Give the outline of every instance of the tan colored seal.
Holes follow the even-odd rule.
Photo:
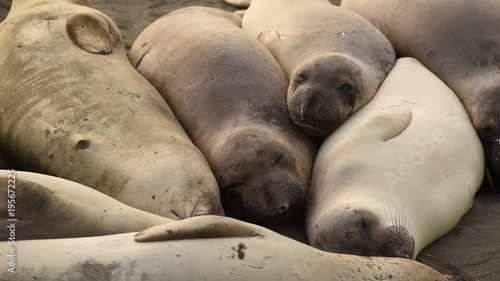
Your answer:
[[[182,125],[195,144],[205,155],[219,183],[223,204],[227,211],[241,219],[257,222],[281,222],[293,219],[302,210],[310,179],[310,175],[317,147],[314,142],[297,128],[289,117],[286,105],[286,76],[272,56],[256,39],[249,38],[245,32],[239,28],[240,18],[228,12],[207,7],[191,7],[178,10],[159,19],[142,32],[132,46],[129,57],[136,69],[164,96]]]
[[[288,98],[288,108],[293,121],[310,135],[323,138],[328,135],[350,116],[361,108],[371,99],[393,65],[395,60],[395,53],[389,41],[373,26],[357,14],[333,5],[328,0],[254,0],[243,17],[242,28],[261,41],[271,52],[283,68],[289,79]]]
[[[436,1],[430,0],[408,1],[374,0],[343,0],[341,5],[360,14],[375,25],[390,39],[398,53],[402,55],[415,57],[447,84],[457,95],[464,105],[474,126],[482,141],[487,161],[495,182],[500,182],[500,34],[499,30],[500,22],[500,1],[489,0],[483,1],[455,0],[446,0]]]
[[[87,6],[78,5],[88,1],[55,0],[51,1],[25,0],[14,0],[9,15],[0,25],[0,113],[0,147],[9,153],[7,158],[13,160],[13,164],[25,170],[35,171],[68,179],[86,185],[104,193],[128,205],[159,215],[176,219],[205,214],[223,214],[217,183],[203,155],[192,143],[177,121],[166,103],[154,88],[130,66],[118,29],[109,17]]]
[[[413,258],[425,247],[454,228],[471,206],[474,194],[481,184],[484,172],[484,160],[481,144],[469,120],[465,110],[456,96],[443,82],[412,57],[398,60],[395,66],[380,88],[372,101],[323,142],[315,162],[311,186],[306,205],[306,229],[311,245],[327,251],[372,256],[391,256]]]
[[[101,193],[80,184],[59,178],[40,174],[0,170],[1,199],[0,204],[0,240],[7,240],[10,236],[10,229],[6,227],[12,224],[12,219],[16,219],[15,224],[15,240],[65,238],[105,235],[138,231],[155,225],[169,223],[171,220],[127,206]]]

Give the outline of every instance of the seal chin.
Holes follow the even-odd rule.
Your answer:
[[[292,220],[302,211],[305,198],[304,185],[293,179],[282,175],[278,178],[260,177],[254,177],[244,184],[228,189],[223,189],[221,195],[223,204],[231,215],[250,222],[264,224],[276,224],[288,222]]]
[[[348,207],[343,210],[336,210],[332,212],[325,213],[320,222],[315,225],[318,232],[315,239],[311,239],[311,245],[315,247],[326,251],[344,254],[360,255],[365,256],[378,256],[408,258],[413,258],[415,243],[413,238],[405,226],[399,225],[385,225],[372,211]]]

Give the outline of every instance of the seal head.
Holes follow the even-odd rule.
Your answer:
[[[316,57],[296,71],[291,78],[288,93],[288,108],[292,119],[297,126],[313,137],[322,138],[326,137],[348,118],[354,112],[371,99],[374,93],[365,93],[367,84],[364,78],[363,70],[359,63],[352,59],[344,55],[333,53]],[[363,101],[361,97],[369,95]]]
[[[369,210],[347,206],[343,211],[329,212],[318,222],[323,225],[315,240],[310,241],[312,246],[330,252],[367,256],[384,256],[388,257],[413,258],[415,245],[415,241],[408,230],[409,227],[400,223],[406,221],[403,219],[397,219],[390,223],[386,223],[382,221],[373,213]]]
[[[271,131],[261,129],[254,131],[250,130],[245,134],[231,134],[216,150],[216,154],[219,159],[212,162],[217,164],[213,169],[221,190],[222,204],[230,214],[242,219],[258,223],[277,223],[289,221],[295,217],[302,209],[305,199],[307,185],[304,179],[309,177],[300,174],[299,160],[294,158],[295,153],[287,142]]]

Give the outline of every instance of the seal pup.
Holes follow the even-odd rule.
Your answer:
[[[163,95],[181,124],[198,148],[202,151],[216,176],[221,192],[223,207],[232,215],[245,220],[262,223],[275,223],[289,221],[302,211],[309,184],[312,167],[317,147],[315,143],[295,126],[289,117],[286,106],[286,95],[287,81],[285,75],[271,54],[255,39],[250,38],[239,26],[241,19],[231,13],[208,7],[189,7],[170,13],[154,22],[141,33],[132,46],[129,57],[134,66]]]
[[[254,0],[242,18],[242,28],[258,39],[270,50],[285,72],[289,80],[288,95],[288,110],[293,121],[302,129],[313,137],[322,138],[327,136],[349,117],[369,102],[395,62],[395,53],[389,41],[374,27],[367,21],[353,12],[333,5],[328,0]]]
[[[392,258],[374,258],[326,253],[285,237],[259,226],[220,216],[201,216],[154,227],[143,231],[140,236],[134,237],[137,233],[118,234],[106,236],[49,240],[16,241],[16,254],[23,259],[15,265],[15,275],[8,271],[10,267],[9,262],[0,263],[0,279],[14,281],[35,280],[69,280],[76,281],[99,280],[184,280],[188,281],[203,280],[211,281],[228,280],[240,281],[253,279],[266,280],[366,280],[423,281],[447,281],[445,277],[429,267],[412,260]],[[7,242],[0,242],[0,258],[7,260],[9,252]]]
[[[462,217],[472,205],[474,195],[481,184],[484,172],[484,160],[481,144],[462,105],[456,96],[446,85],[414,58],[402,58],[397,61],[393,69],[381,86],[373,100],[324,141],[315,162],[310,190],[306,204],[306,231],[312,246],[331,252],[373,256],[389,256],[413,258],[425,247],[454,228]]]
[[[9,15],[0,25],[0,112],[0,144],[13,164],[27,170],[57,176],[89,186],[126,204],[162,216],[177,219],[206,214],[223,214],[217,183],[205,159],[186,134],[159,93],[130,65],[118,28],[108,16],[88,6],[88,1],[57,0],[49,1],[25,0],[14,0]]]
[[[479,1],[457,0],[448,0],[434,1],[430,0],[408,1],[368,0],[343,0],[341,6],[354,11],[363,16],[383,32],[392,43],[399,55],[415,57],[447,84],[457,95],[462,102],[483,144],[488,167],[497,186],[500,179],[500,34],[498,30],[500,26],[500,2],[492,0]]]
[[[7,240],[10,235],[8,226],[12,224],[8,219],[15,219],[15,240],[66,238],[105,235],[138,231],[160,224],[170,223],[172,220],[136,209],[119,202],[108,196],[83,185],[60,178],[34,173],[0,170],[0,186],[1,190],[0,199],[0,240]],[[8,204],[12,204],[13,208]]]

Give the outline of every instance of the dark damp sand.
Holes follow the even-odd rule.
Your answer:
[[[456,280],[475,280],[496,281],[500,280],[500,195],[485,195],[481,194],[475,197],[474,205],[454,230],[428,247],[416,259],[448,275],[454,275],[460,278]],[[110,16],[118,24],[127,48],[131,46],[133,42],[143,29],[158,18],[173,10],[183,7],[199,5],[219,8],[231,11],[236,9],[225,4],[221,0],[92,0],[95,7]],[[289,225],[277,226],[271,228],[282,233],[286,233],[296,239],[305,242],[307,241],[301,221]],[[0,0],[0,21],[6,17],[11,1],[7,0]],[[341,0],[331,0],[333,4],[338,4]]]

